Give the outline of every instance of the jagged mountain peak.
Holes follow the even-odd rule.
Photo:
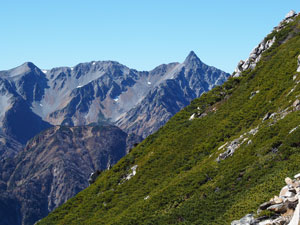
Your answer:
[[[40,70],[34,63],[30,62],[26,62],[21,65],[11,70],[15,72],[16,72],[16,71],[21,74],[22,74],[24,70],[24,72],[35,70],[37,69]]]
[[[150,72],[150,76],[158,76],[163,77],[156,87],[149,92],[142,101],[129,111],[118,118],[115,123],[127,132],[132,132],[145,137],[157,130],[162,125],[173,115],[185,106],[189,104],[191,100],[199,96],[213,87],[222,84],[228,76],[226,73],[213,67],[208,66],[202,62],[193,51],[191,51],[184,62],[179,64],[178,63],[164,64],[156,68]]]
[[[24,63],[19,67],[26,67],[32,69],[37,68],[37,67],[34,63],[30,62],[26,62]]]
[[[185,65],[198,65],[202,64],[202,62],[195,53],[194,51],[191,51],[187,57],[186,58],[184,62]]]

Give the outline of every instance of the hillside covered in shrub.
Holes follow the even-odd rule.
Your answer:
[[[265,38],[264,43],[275,38],[272,46],[262,53],[261,58],[254,68],[245,69],[238,77],[231,77],[228,81],[196,99],[187,107],[178,113],[164,126],[157,132],[147,138],[109,170],[102,173],[95,183],[55,210],[37,224],[221,224],[229,224],[251,212],[255,214],[259,205],[277,194],[284,184],[284,178],[300,172],[300,85],[300,75],[297,71],[300,51],[300,16],[296,16],[292,21],[284,23],[281,29],[275,30]]]

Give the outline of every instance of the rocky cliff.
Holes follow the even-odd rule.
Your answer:
[[[116,123],[119,127],[130,133],[134,133],[144,137],[144,138],[158,130],[163,125],[175,114],[190,103],[194,99],[198,97],[203,93],[208,91],[217,85],[221,85],[227,78],[228,74],[225,73],[213,67],[208,66],[199,59],[194,52],[191,52],[182,64],[178,64],[170,70],[168,64],[165,69],[159,67],[149,73],[152,78],[153,74],[159,73],[162,69],[170,72],[167,79],[162,82],[156,87],[149,91],[146,96],[142,99],[140,103],[119,118]]]
[[[23,145],[14,139],[0,132],[0,161],[1,161],[8,158],[13,158],[23,147]]]
[[[44,95],[44,91],[47,86],[47,80],[41,70],[31,63],[25,63],[19,67],[6,71],[0,71],[0,104],[1,108],[0,113],[0,130],[7,135],[24,145],[28,140],[41,131],[52,126],[47,122],[43,121],[41,117],[34,113],[32,109],[32,102],[41,100]]]

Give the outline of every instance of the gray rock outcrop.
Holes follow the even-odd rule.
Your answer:
[[[300,72],[300,54],[297,59],[297,66],[298,64],[297,72]]]
[[[233,221],[230,225],[299,225],[300,223],[300,174],[296,174],[293,180],[288,177],[285,180],[286,185],[281,190],[278,196],[274,196],[270,201],[263,203],[259,206],[258,214],[262,211],[266,210],[276,213],[271,217],[260,217],[257,215],[258,218],[254,218],[252,214],[247,215],[240,220]]]
[[[238,137],[228,144],[229,143],[226,143],[220,147],[219,148],[218,150],[221,150],[225,148],[226,146],[226,151],[222,153],[220,153],[216,160],[218,162],[227,158],[233,155],[236,150],[243,144],[247,141],[248,144],[251,144],[252,141],[248,139],[252,136],[257,135],[255,134],[259,131],[259,127],[257,127],[252,129],[248,132],[246,132]]]
[[[255,220],[253,215],[251,214],[249,214],[247,215],[241,219],[240,220],[236,220],[232,222],[231,221],[231,225],[249,225],[253,224]]]
[[[253,70],[262,57],[262,53],[263,53],[267,50],[274,44],[276,40],[276,39],[275,35],[270,39],[261,41],[252,51],[249,56],[246,60],[241,60],[238,64],[233,74],[231,75],[234,77],[239,77],[243,71],[250,69]],[[287,23],[293,22],[297,14],[295,11],[291,10],[286,16],[284,20],[279,23],[279,25],[274,28],[271,33],[275,31],[277,32],[284,28],[285,27]],[[300,72],[300,66],[299,66],[297,71]]]
[[[269,49],[275,42],[276,39],[275,36],[273,38],[267,41],[263,40],[258,46],[253,49],[249,56],[245,61],[241,60],[238,64],[233,74],[233,77],[239,77],[243,71],[248,70],[246,69],[251,69],[251,70],[255,68],[257,63],[260,61],[262,53]]]
[[[293,17],[297,15],[297,13],[293,10],[292,10],[286,14],[285,19],[288,19]]]
[[[100,175],[102,171],[101,170],[97,170],[94,172],[92,172],[88,180],[88,181],[90,185],[94,183],[99,175]]]

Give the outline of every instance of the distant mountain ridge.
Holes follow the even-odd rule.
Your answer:
[[[61,67],[43,71],[33,64],[29,62],[10,70],[0,72],[0,105],[2,109],[0,113],[0,126],[4,132],[23,144],[42,130],[54,125],[65,125],[74,126],[105,122],[109,121],[120,126],[127,132],[133,132],[145,137],[154,132],[173,115],[195,98],[200,96],[204,92],[209,90],[216,85],[222,84],[230,75],[216,68],[208,66],[201,62],[194,52],[191,52],[183,63],[176,63],[164,64],[148,72],[131,69],[117,62],[111,61],[93,61],[89,63],[81,63],[73,67]],[[142,119],[138,117],[143,112]],[[146,108],[150,111],[145,113]]]

